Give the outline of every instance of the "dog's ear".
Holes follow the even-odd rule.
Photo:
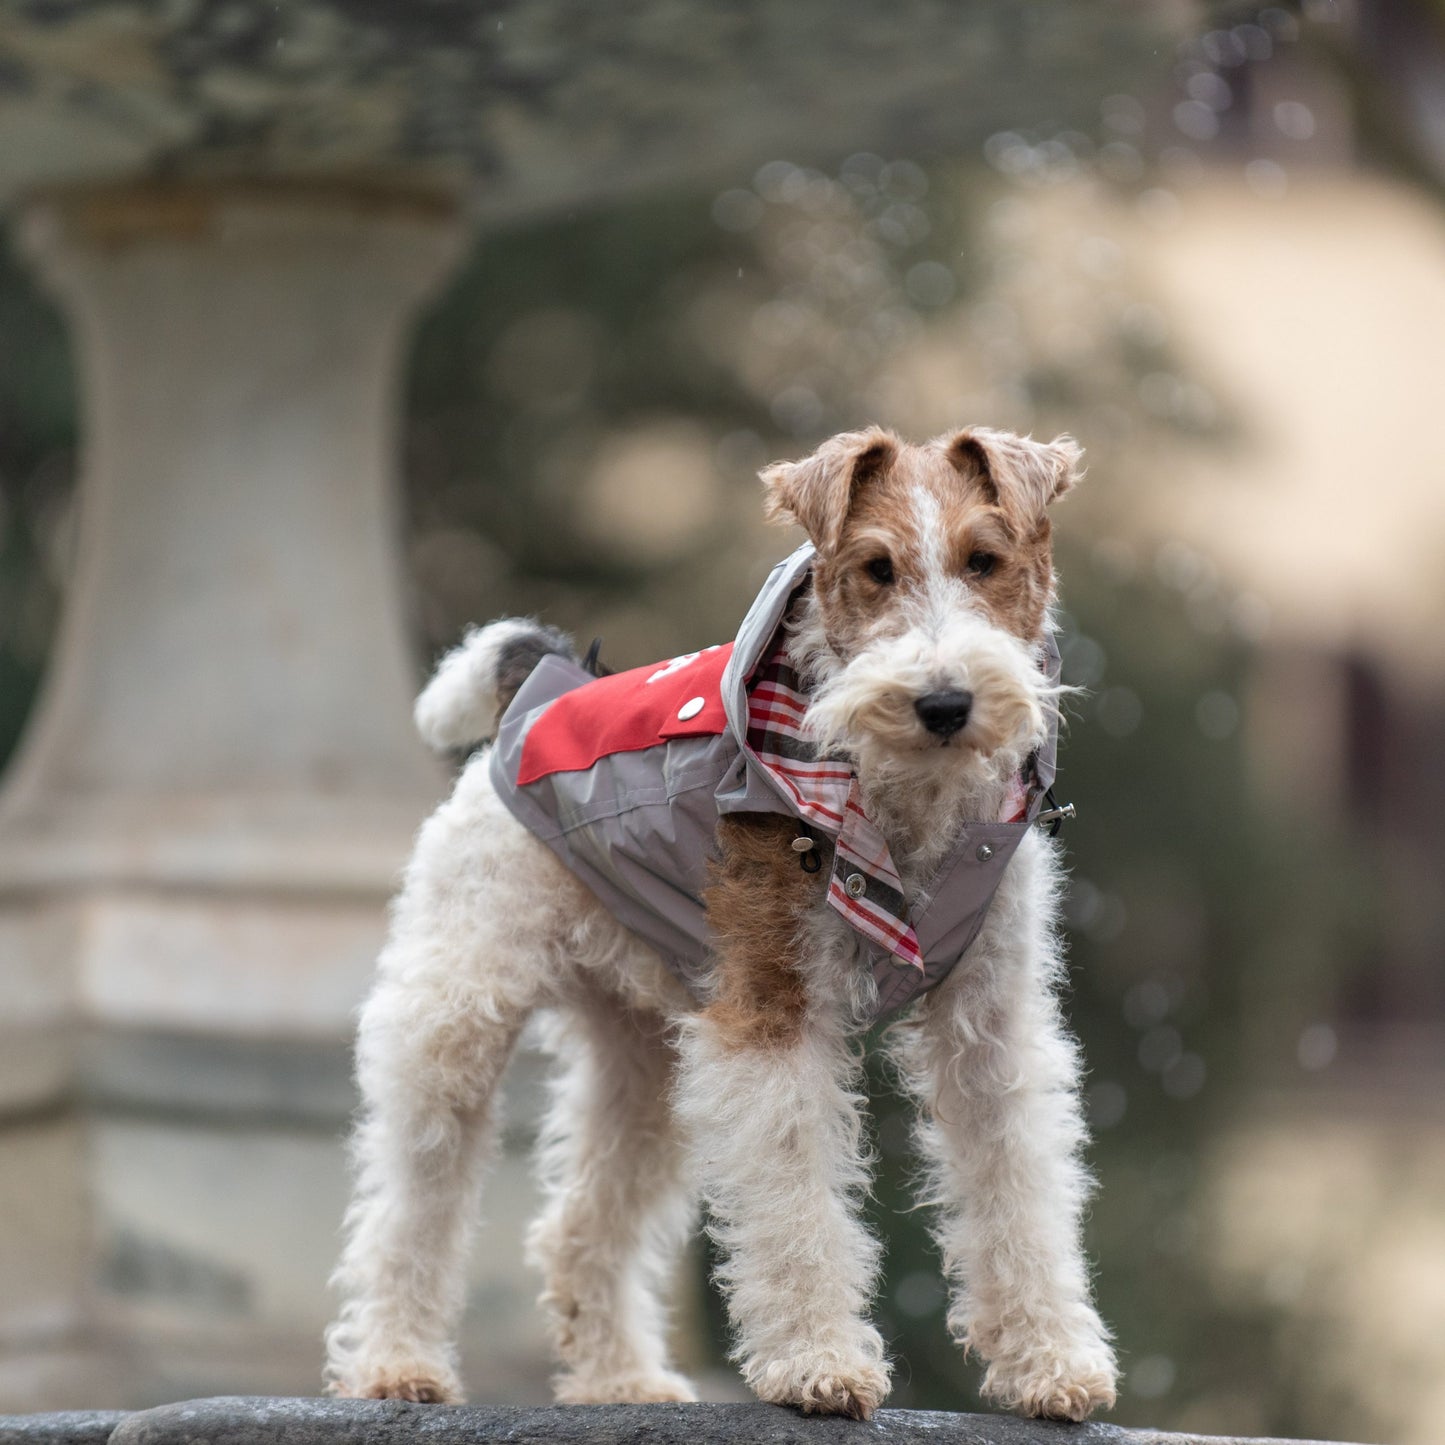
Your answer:
[[[765,488],[765,514],[770,521],[784,524],[796,521],[803,526],[819,552],[826,556],[838,545],[846,519],[862,484],[888,470],[897,455],[898,439],[884,428],[872,427],[862,431],[838,434],[821,445],[812,455],[795,462],[776,462],[764,468],[760,475]]]
[[[988,428],[975,427],[958,431],[947,443],[948,457],[959,470],[979,479],[996,503],[1033,521],[1041,518],[1047,506],[1071,489],[1081,478],[1082,450],[1072,437],[1063,435],[1048,443]]]

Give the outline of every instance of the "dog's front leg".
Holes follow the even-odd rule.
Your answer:
[[[1078,1095],[1080,1066],[1077,1047],[1066,1032],[1055,995],[1059,953],[1048,900],[1055,896],[1053,856],[1040,839],[1030,837],[1012,862],[979,937],[946,983],[927,999],[917,1018],[897,1031],[904,1071],[925,1110],[919,1136],[932,1167],[932,1197],[940,1208],[937,1234],[954,1291],[947,1321],[956,1338],[988,1362],[983,1393],[1025,1414],[1079,1420],[1115,1400],[1116,1366],[1107,1331],[1092,1304],[1080,1220],[1092,1184],[1080,1156],[1086,1137]]]
[[[788,1041],[741,1038],[726,1021],[705,1014],[691,1022],[684,1036],[678,1107],[693,1144],[713,1236],[724,1255],[716,1276],[727,1300],[735,1337],[734,1352],[748,1384],[761,1399],[814,1412],[869,1418],[888,1392],[888,1376],[881,1339],[863,1315],[874,1287],[879,1247],[858,1218],[858,1203],[868,1184],[855,1082],[856,1061],[845,1039],[821,1026],[804,1027]]]
[[[719,831],[722,860],[707,900],[717,952],[717,1000],[684,1028],[676,1106],[691,1144],[715,1239],[723,1255],[718,1274],[735,1332],[734,1352],[749,1385],[761,1399],[814,1412],[869,1418],[888,1392],[888,1374],[881,1337],[864,1316],[875,1282],[880,1247],[858,1218],[869,1180],[858,1085],[859,1053],[837,1010],[810,1001],[800,960],[805,916],[823,886],[802,872],[788,845],[798,828],[781,819],[725,819]]]

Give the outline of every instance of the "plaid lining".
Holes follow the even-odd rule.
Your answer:
[[[923,956],[915,933],[906,920],[907,906],[899,876],[886,843],[862,807],[856,777],[847,762],[818,756],[816,747],[801,731],[808,700],[780,644],[760,663],[749,685],[748,748],[797,809],[800,818],[836,839],[836,858],[827,894],[828,902],[853,928],[901,960],[923,971]],[[847,892],[845,883],[860,874],[867,886],[856,899]]]
[[[749,684],[747,747],[795,806],[800,818],[835,838],[836,858],[827,896],[829,904],[855,929],[898,959],[923,971],[924,962],[917,936],[907,920],[908,907],[900,877],[884,838],[863,809],[857,778],[846,761],[821,756],[801,729],[808,699],[780,643],[761,661]],[[1022,776],[1013,782],[1000,821],[1020,821],[1027,815],[1027,788]],[[847,893],[847,883],[861,874],[866,884],[857,898]]]

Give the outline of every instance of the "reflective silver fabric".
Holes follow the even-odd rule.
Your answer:
[[[594,680],[585,670],[558,657],[545,657],[518,692],[502,721],[490,760],[491,779],[508,808],[580,878],[621,922],[656,950],[695,995],[700,994],[708,967],[708,931],[701,899],[720,812],[795,812],[746,749],[749,676],[776,634],[791,597],[811,569],[814,549],[807,544],[775,567],[743,622],[721,683],[728,730],[718,736],[675,738],[645,750],[607,755],[587,770],[554,773],[520,788],[516,782],[528,731],[554,699]],[[924,953],[925,969],[900,965],[879,949],[865,950],[877,988],[875,1018],[896,1011],[942,980],[976,936],[1004,869],[1039,808],[1039,796],[1055,779],[1056,728],[1052,726],[1037,763],[1040,787],[1031,805],[1030,822],[971,824],[938,870],[912,901],[909,919]],[[1059,653],[1048,639],[1050,678],[1059,678]]]

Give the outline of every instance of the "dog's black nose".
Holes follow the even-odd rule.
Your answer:
[[[972,706],[973,696],[971,692],[962,690],[945,690],[928,694],[916,700],[915,709],[922,722],[929,731],[943,738],[951,737],[966,726]]]

